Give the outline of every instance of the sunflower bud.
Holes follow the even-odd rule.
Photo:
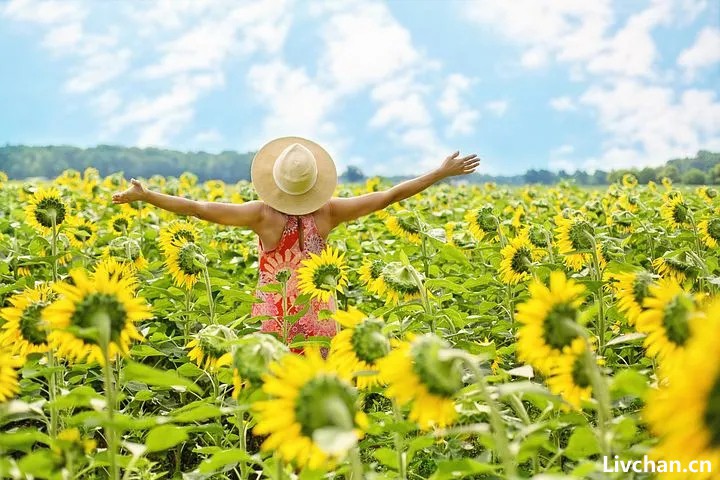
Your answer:
[[[430,392],[437,395],[448,397],[453,395],[464,386],[463,379],[463,373],[460,360],[456,358],[449,358],[441,353],[445,350],[450,349],[450,345],[445,341],[433,335],[428,334],[416,338],[412,343],[411,350],[411,355],[413,359],[413,368],[415,372]]]
[[[351,339],[353,350],[359,359],[369,364],[373,364],[376,360],[385,356],[390,352],[390,344],[388,338],[381,332],[384,324],[381,320],[374,318],[367,318],[354,327]]]
[[[287,346],[279,341],[274,337],[270,335],[256,332],[245,336],[237,340],[233,346],[233,366],[242,380],[247,381],[254,385],[260,385],[262,377],[268,370],[268,366],[273,362],[278,360],[289,351]]]

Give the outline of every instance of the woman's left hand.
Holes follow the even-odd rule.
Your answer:
[[[439,170],[447,177],[451,176],[466,175],[474,172],[481,160],[474,154],[462,157],[459,156],[459,151],[456,151],[445,159]]]

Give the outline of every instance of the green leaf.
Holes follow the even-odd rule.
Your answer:
[[[630,369],[624,369],[616,374],[612,381],[611,390],[616,397],[620,397],[628,395],[637,397],[643,400],[648,388],[648,378],[636,370]]]
[[[9,433],[0,433],[0,449],[5,450],[19,450],[24,451],[28,450],[36,443],[43,443],[47,445],[50,443],[50,439],[46,434],[34,429],[24,429]]]
[[[436,471],[430,479],[433,480],[445,480],[463,478],[467,477],[471,475],[492,473],[496,471],[496,467],[490,464],[480,462],[467,458],[463,459],[451,460],[446,460],[438,463],[438,467]]]
[[[565,456],[573,460],[579,460],[601,452],[597,436],[595,434],[589,427],[579,427],[574,431],[569,440],[567,447],[564,452]]]
[[[213,473],[228,465],[236,464],[243,461],[246,462],[250,462],[254,460],[243,450],[235,448],[233,449],[225,450],[215,453],[209,458],[205,460],[199,465],[198,469],[200,473]]]
[[[149,345],[143,344],[139,344],[133,346],[130,351],[131,357],[137,358],[141,358],[157,356],[165,356],[164,353]]]
[[[175,414],[171,417],[174,422],[181,423],[194,422],[208,419],[209,418],[216,418],[222,416],[222,411],[219,407],[203,403],[194,407]]]
[[[145,441],[145,443],[149,452],[155,452],[169,449],[188,439],[187,431],[184,428],[172,425],[164,425],[153,428],[148,434]]]
[[[399,468],[397,452],[394,450],[387,447],[383,447],[376,450],[373,454],[376,459],[383,465],[398,471]]]
[[[638,340],[645,338],[646,334],[635,332],[619,336],[607,342],[606,346],[610,346],[619,344],[636,342]]]
[[[180,376],[175,372],[170,370],[168,371],[161,370],[145,365],[128,360],[126,365],[123,370],[125,381],[134,380],[150,385],[157,386],[169,387],[181,390],[187,389],[199,394],[203,391],[192,382]]]
[[[415,438],[411,441],[408,447],[407,460],[408,463],[411,462],[413,457],[416,452],[432,446],[436,442],[433,438],[429,436],[423,436]]]

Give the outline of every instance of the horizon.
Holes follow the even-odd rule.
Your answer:
[[[3,77],[0,93],[0,142],[13,144],[76,145],[112,144],[189,151],[250,151],[273,137],[292,134],[310,137],[327,147],[342,169],[356,164],[369,174],[409,173],[433,167],[455,149],[483,157],[480,174],[516,175],[531,169],[562,170],[656,166],[670,159],[692,156],[699,150],[720,151],[720,104],[718,82],[720,4],[703,0],[649,0],[632,4],[606,0],[586,4],[546,1],[354,2],[309,4],[282,0],[255,2],[173,2],[109,4],[90,0],[12,0],[0,5],[0,47],[13,72]]]

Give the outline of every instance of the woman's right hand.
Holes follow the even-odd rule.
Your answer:
[[[121,192],[118,192],[112,195],[112,203],[117,204],[127,203],[144,199],[147,192],[143,184],[134,178],[130,180],[131,186],[127,189]]]

